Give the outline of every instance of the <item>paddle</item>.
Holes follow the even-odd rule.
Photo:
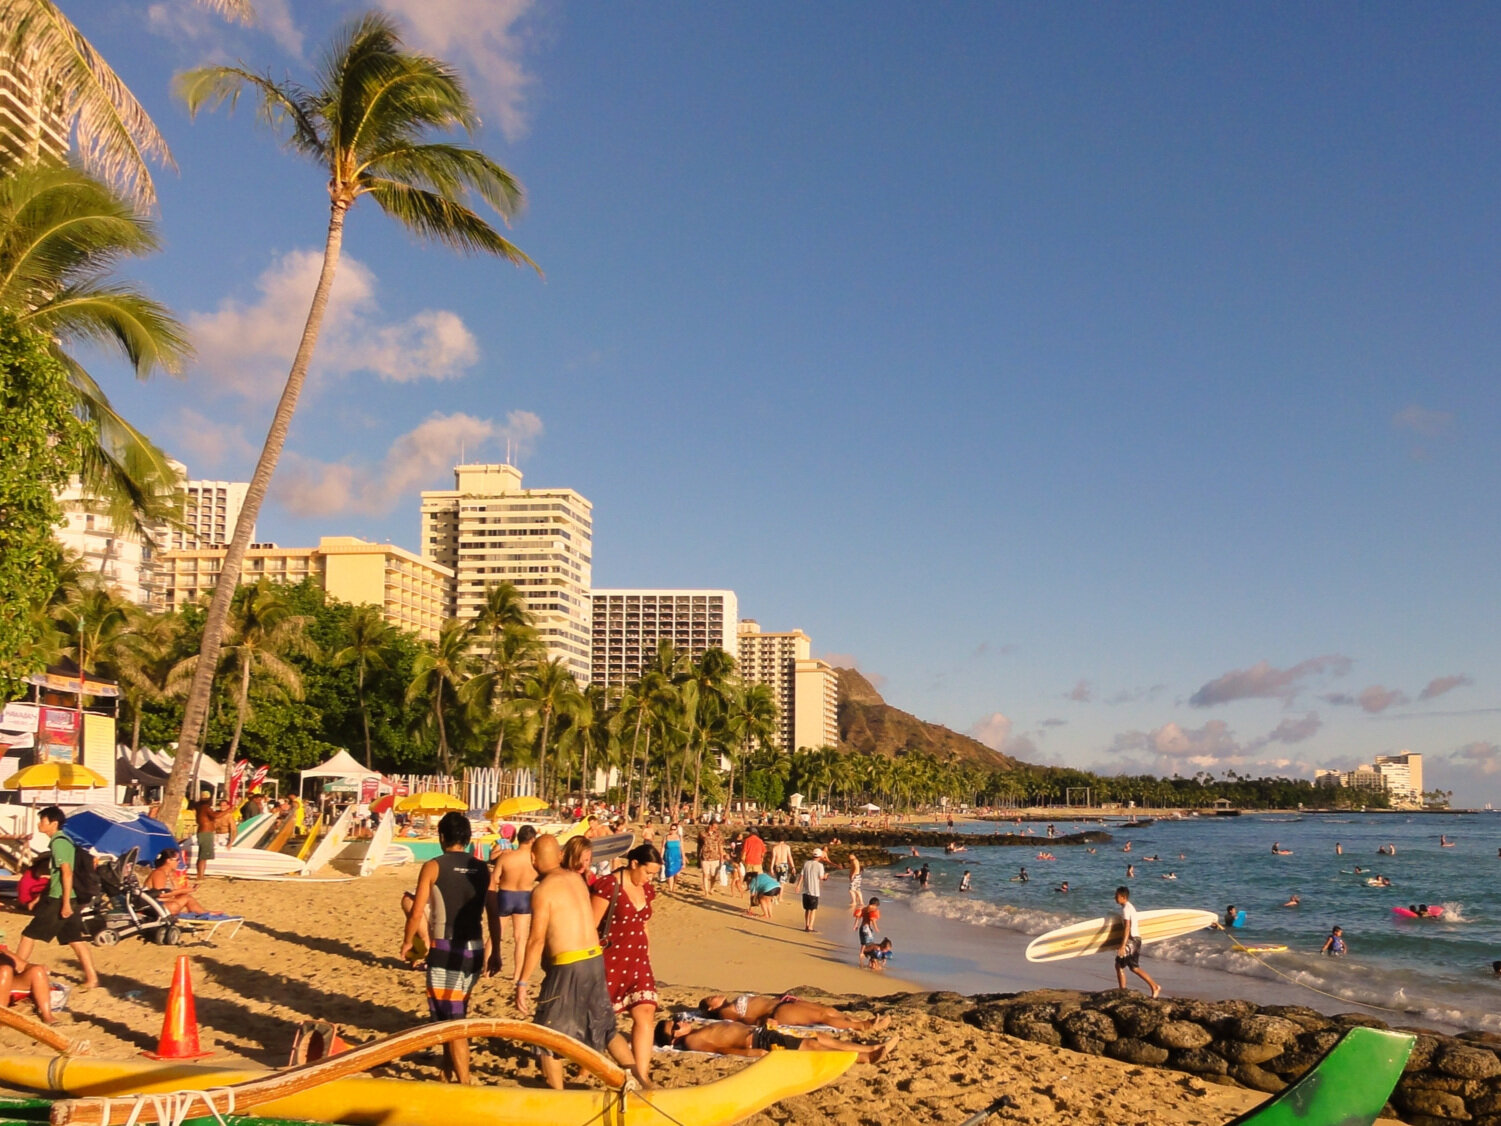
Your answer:
[[[482,1037],[501,1037],[542,1047],[574,1063],[612,1089],[624,1091],[630,1079],[626,1071],[602,1055],[559,1032],[525,1021],[496,1018],[471,1018],[415,1028],[303,1066],[270,1073],[265,1077],[230,1086],[217,1086],[207,1091],[176,1092],[183,1097],[202,1097],[207,1105],[217,1096],[227,1094],[232,1100],[228,1104],[236,1114],[304,1091],[321,1084],[363,1072],[406,1055],[452,1041]],[[123,1126],[139,1116],[138,1105],[164,1096],[160,1095],[129,1094],[56,1101],[51,1112],[52,1126]]]
[[[18,1031],[60,1053],[67,1054],[86,1054],[88,1050],[87,1042],[73,1042],[51,1027],[35,1019],[11,1011],[7,1008],[0,1007],[0,1023]]]

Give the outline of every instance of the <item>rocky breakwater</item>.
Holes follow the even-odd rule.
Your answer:
[[[912,994],[886,999],[900,1008],[914,1008],[1026,1040],[1133,1063],[1188,1072],[1208,1082],[1233,1084],[1268,1093],[1278,1092],[1305,1073],[1348,1029],[1354,1025],[1385,1029],[1393,1026],[1361,1014],[1326,1015],[1302,1006],[1260,1006],[1244,1001],[1155,1000],[1127,991],[1092,993],[1049,991],[967,997],[952,993]],[[1501,1036],[1480,1032],[1451,1036],[1422,1028],[1402,1028],[1418,1037],[1402,1078],[1392,1096],[1387,1113],[1415,1126],[1442,1126],[1459,1121],[1479,1126],[1501,1126]]]
[[[757,830],[766,839],[776,839],[822,845],[836,838],[845,847],[896,848],[922,847],[942,848],[955,840],[967,848],[999,846],[1017,846],[1040,850],[1079,845],[1107,843],[1113,839],[1108,832],[1094,830],[1049,838],[1011,833],[963,834],[896,827],[883,829],[853,828],[845,826],[806,827],[802,826],[773,826]]]

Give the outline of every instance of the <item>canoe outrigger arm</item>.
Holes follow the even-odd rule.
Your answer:
[[[502,1038],[542,1047],[575,1064],[624,1098],[636,1086],[630,1073],[605,1056],[561,1033],[524,1021],[495,1018],[468,1018],[418,1027],[303,1066],[281,1070],[244,1083],[201,1090],[57,1100],[51,1111],[52,1126],[137,1126],[142,1123],[179,1126],[190,1117],[213,1117],[223,1126],[226,1117],[305,1091],[323,1083],[356,1075],[416,1052],[454,1041],[478,1038]],[[70,1058],[63,1054],[49,1066],[47,1079],[52,1092],[65,1092],[64,1075]]]

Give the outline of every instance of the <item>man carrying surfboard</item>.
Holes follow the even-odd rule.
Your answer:
[[[1160,996],[1161,988],[1139,965],[1142,943],[1135,906],[1130,901],[1130,889],[1121,885],[1115,891],[1115,902],[1120,906],[1123,925],[1123,935],[1115,961],[1119,989],[1127,989],[1126,972],[1128,968],[1148,985],[1153,998]]]

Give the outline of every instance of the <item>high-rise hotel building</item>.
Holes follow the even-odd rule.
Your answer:
[[[233,537],[236,525],[248,488],[248,482],[188,480],[184,485],[184,501],[181,527],[169,531],[170,546],[176,550],[193,550],[227,545]],[[253,528],[250,537],[254,540]]]
[[[422,557],[454,571],[456,588],[455,611],[461,620],[479,616],[488,587],[507,580],[516,587],[533,616],[549,656],[563,659],[581,684],[590,680],[592,504],[572,489],[522,489],[522,472],[509,464],[469,464],[455,467],[454,489],[422,492]]]
[[[592,593],[592,683],[615,692],[635,682],[652,659],[661,641],[670,641],[676,649],[697,660],[710,648],[720,648],[734,658],[737,654],[738,607],[735,592],[727,590],[596,589]]]
[[[837,714],[837,674],[831,665],[811,656],[811,638],[801,630],[775,633],[763,632],[755,619],[740,620],[737,633],[739,670],[743,682],[766,684],[772,691],[779,712],[775,744],[786,751],[837,745],[839,741]]]

